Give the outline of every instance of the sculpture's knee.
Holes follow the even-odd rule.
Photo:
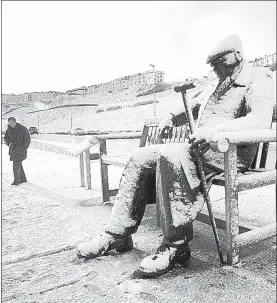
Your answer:
[[[129,159],[135,159],[139,158],[142,151],[141,152],[141,148],[137,148],[133,150],[129,153]]]
[[[161,148],[158,156],[159,158],[163,157],[164,158],[169,162],[173,164],[180,164],[181,159],[187,158],[189,154],[188,152],[189,150],[189,145],[187,144],[182,143],[180,144],[166,144],[163,146]]]
[[[137,164],[142,166],[146,166],[150,165],[150,166],[154,165],[155,162],[156,164],[157,155],[160,147],[156,146],[152,145],[154,146],[150,146],[138,148],[131,151],[129,155],[129,161],[131,160]]]

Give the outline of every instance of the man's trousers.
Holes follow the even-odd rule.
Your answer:
[[[14,181],[15,183],[19,183],[20,181],[24,181],[26,180],[26,176],[22,165],[22,161],[13,161],[13,167]]]

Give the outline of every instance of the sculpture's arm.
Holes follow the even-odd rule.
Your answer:
[[[252,82],[250,86],[246,96],[246,100],[247,106],[249,110],[248,114],[244,117],[226,121],[217,125],[217,130],[225,132],[232,131],[252,129],[263,129],[270,128],[271,126],[274,102],[274,86],[273,82],[271,78],[267,76],[264,76]]]

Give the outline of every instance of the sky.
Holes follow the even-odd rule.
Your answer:
[[[221,39],[232,34],[238,34],[242,41],[245,59],[251,59],[276,52],[276,1],[98,1],[2,1],[2,94],[48,91],[50,90],[64,92],[69,89],[107,82],[117,78],[151,70],[150,64],[155,64],[155,69],[165,71],[165,82],[181,81],[189,77],[196,77],[207,74],[211,68],[206,64],[207,55]]]

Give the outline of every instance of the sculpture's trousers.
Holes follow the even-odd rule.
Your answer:
[[[164,240],[171,242],[183,240],[188,231],[193,226],[191,224],[203,207],[204,199],[200,189],[200,184],[195,163],[190,155],[189,145],[184,143],[179,144],[152,145],[132,151],[130,157],[124,170],[120,181],[119,190],[105,231],[116,234],[131,234],[137,231],[142,219],[145,210],[146,204],[155,202],[157,195],[157,204],[158,216],[160,216],[160,226],[162,227],[164,235]],[[205,171],[206,175],[210,172]]]

